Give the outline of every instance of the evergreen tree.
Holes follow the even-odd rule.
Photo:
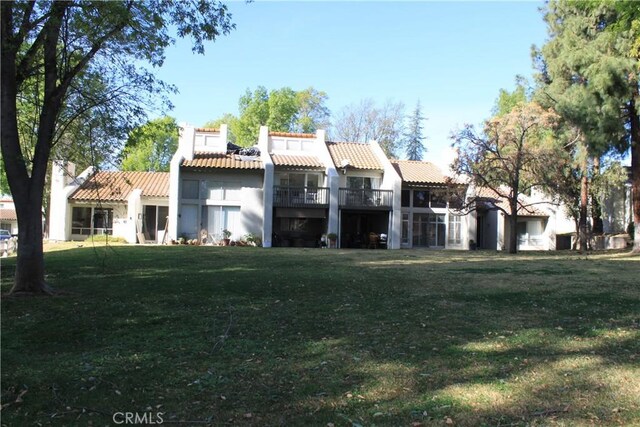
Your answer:
[[[578,129],[590,158],[600,157],[609,151],[624,151],[631,148],[634,202],[634,221],[640,225],[640,121],[637,104],[640,93],[638,83],[639,63],[634,53],[637,36],[632,29],[637,28],[638,14],[624,14],[626,7],[620,10],[616,2],[595,1],[591,2],[580,2],[565,0],[555,0],[548,3],[545,14],[550,39],[541,49],[534,51],[541,89],[536,98],[543,105],[554,108],[568,124]],[[587,170],[588,164],[586,156],[582,164],[581,215],[580,221],[581,235],[581,251],[586,249],[588,183]],[[636,237],[635,249],[640,251],[640,238]],[[623,31],[618,30],[623,22],[630,22]],[[636,5],[632,5],[628,11],[637,11]]]
[[[405,135],[405,149],[408,160],[415,160],[419,161],[423,159],[423,155],[427,150],[424,144],[425,137],[422,135],[423,129],[422,122],[426,119],[422,115],[420,101],[418,101],[415,109],[412,115],[409,119],[408,131]]]

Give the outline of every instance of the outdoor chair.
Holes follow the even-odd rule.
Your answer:
[[[371,249],[377,249],[379,244],[380,238],[376,233],[372,232],[370,232],[369,235],[369,243],[368,248]]]

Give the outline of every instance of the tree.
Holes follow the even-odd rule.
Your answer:
[[[548,2],[545,13],[550,39],[541,49],[534,49],[534,60],[539,73],[537,77],[541,87],[540,93],[537,98],[543,104],[551,106],[569,123],[579,129],[583,136],[590,157],[600,157],[607,152],[631,149],[633,188],[634,220],[636,227],[635,251],[640,251],[640,235],[638,231],[640,223],[640,119],[637,108],[639,97],[638,76],[640,66],[635,48],[638,39],[639,13],[636,5],[631,2],[608,2],[602,1],[580,2],[560,0]],[[586,160],[583,164],[581,220],[581,249],[586,249],[586,226],[588,186],[587,169],[588,165]]]
[[[257,142],[260,126],[267,125],[271,131],[313,133],[318,129],[328,126],[330,113],[325,104],[327,97],[326,93],[318,91],[311,87],[301,91],[295,91],[290,88],[286,87],[268,92],[265,87],[260,86],[252,92],[248,89],[239,100],[239,118],[229,113],[224,114],[221,118],[207,122],[206,127],[217,127],[223,123],[229,124],[230,141],[242,146],[248,146],[253,145]]]
[[[319,129],[327,129],[330,125],[329,119],[330,115],[330,111],[325,104],[328,98],[325,92],[317,90],[311,87],[296,93],[298,109],[293,132],[312,133]]]
[[[408,159],[421,161],[423,158],[423,154],[426,150],[423,142],[425,138],[421,135],[423,130],[422,121],[426,119],[421,115],[421,106],[419,100],[413,113],[409,120],[408,133],[405,134],[405,149]]]
[[[171,117],[166,116],[148,122],[141,126],[134,129],[129,135],[123,152],[122,169],[130,171],[169,171],[171,158],[177,149],[179,136],[178,127],[175,119]]]
[[[341,110],[334,120],[331,137],[344,141],[359,142],[367,142],[371,140],[376,140],[387,155],[392,158],[397,158],[401,145],[402,136],[404,129],[404,103],[387,100],[381,107],[377,107],[372,99],[364,99],[358,104],[351,104]]]
[[[12,292],[51,292],[44,279],[41,215],[46,174],[52,151],[68,127],[91,110],[103,105],[106,117],[141,116],[145,106],[138,103],[143,95],[167,91],[168,87],[154,78],[153,73],[142,67],[143,62],[159,67],[164,59],[164,49],[175,41],[169,34],[170,28],[175,28],[179,37],[189,36],[194,40],[193,51],[204,53],[204,42],[228,33],[233,28],[225,5],[215,2],[175,2],[168,0],[141,2],[131,0],[118,2],[48,1],[27,1],[5,2],[0,3],[1,129],[1,146],[6,174],[15,203],[19,229],[19,241],[15,280]],[[19,123],[19,104],[24,94],[30,92],[41,93],[33,110],[37,118],[32,162],[27,160],[21,139]],[[106,101],[118,99],[119,103],[94,101],[92,94],[100,94]]]
[[[236,136],[231,130],[237,127],[237,123],[238,118],[230,113],[226,113],[217,119],[208,121],[202,126],[205,128],[210,128],[219,129],[222,124],[228,125],[229,132],[228,133],[228,141],[235,144],[236,142]]]
[[[457,174],[467,176],[476,187],[487,187],[501,198],[508,201],[509,209],[504,209],[498,205],[494,206],[509,216],[510,231],[509,253],[517,253],[517,219],[519,210],[528,208],[519,200],[519,195],[542,183],[538,178],[545,166],[554,160],[554,136],[550,130],[556,126],[558,117],[553,111],[546,110],[535,103],[515,106],[510,113],[486,121],[483,133],[478,135],[473,126],[468,125],[454,135],[454,146],[458,151],[458,156],[452,167]],[[477,203],[477,196],[468,201],[469,205]]]
[[[518,77],[516,80],[516,87],[514,91],[510,92],[505,89],[500,89],[498,97],[493,108],[492,112],[495,117],[499,117],[509,113],[516,107],[524,105],[530,100],[526,92],[524,81],[522,78]]]

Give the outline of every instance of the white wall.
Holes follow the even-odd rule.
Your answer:
[[[195,180],[199,182],[199,194],[197,199],[186,199],[182,196],[177,210],[176,226],[177,230],[176,237],[186,233],[190,238],[196,238],[198,230],[209,227],[203,216],[202,207],[225,206],[240,208],[240,219],[241,227],[232,238],[237,239],[250,232],[262,235],[264,227],[263,190],[263,170],[227,170],[217,169],[210,172],[182,172],[180,176],[180,186],[187,180]],[[209,181],[233,182],[240,189],[235,200],[213,200],[205,189]],[[184,205],[193,205],[197,206],[195,222],[186,224],[182,215],[183,209],[189,209]],[[170,209],[170,221],[172,215]]]
[[[75,176],[75,164],[68,162],[54,161],[52,167],[52,171],[49,218],[49,240],[60,241],[71,240],[71,209],[68,198],[82,183],[92,175],[94,171],[94,167],[89,167],[78,176]]]
[[[369,143],[372,150],[383,166],[384,170],[380,185],[380,189],[389,190],[393,190],[392,209],[389,220],[389,228],[388,241],[387,245],[389,249],[399,249],[401,245],[402,211],[401,204],[401,196],[402,182],[401,178],[380,146],[375,139]]]

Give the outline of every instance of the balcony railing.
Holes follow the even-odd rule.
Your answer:
[[[356,189],[340,188],[339,193],[339,206],[342,207],[361,208],[376,209],[390,209],[392,206],[392,199],[393,191],[389,190],[363,189]]]
[[[274,186],[274,207],[327,207],[329,203],[329,188],[321,187],[296,187]]]

